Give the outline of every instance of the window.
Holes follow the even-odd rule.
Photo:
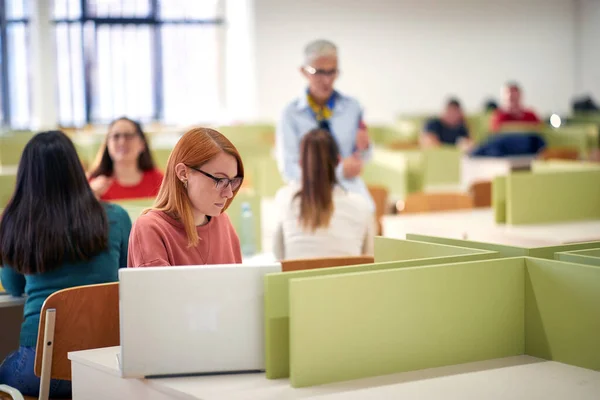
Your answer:
[[[62,126],[81,126],[87,123],[105,123],[124,115],[144,121],[158,120],[171,124],[185,124],[212,121],[220,111],[222,102],[220,95],[220,50],[219,40],[222,24],[219,0],[55,0],[54,11],[56,29],[59,93],[59,119]]]
[[[29,96],[29,71],[27,25],[27,13],[26,0],[0,0],[0,125],[8,126],[19,129],[28,128],[30,111]]]

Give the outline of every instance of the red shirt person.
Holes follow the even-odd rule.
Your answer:
[[[145,136],[139,123],[124,117],[112,122],[105,140],[99,151],[96,161],[89,175],[90,186],[97,197],[101,200],[105,201],[155,197],[159,191],[164,175],[156,168]]]
[[[517,83],[510,83],[506,84],[503,90],[503,103],[502,107],[494,111],[490,123],[490,130],[494,132],[498,132],[504,124],[510,123],[539,124],[541,119],[530,109],[525,108],[522,104],[522,94],[521,89]]]

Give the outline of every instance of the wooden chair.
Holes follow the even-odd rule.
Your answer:
[[[388,191],[386,187],[375,185],[369,185],[368,189],[373,200],[375,204],[375,214],[377,225],[377,229],[378,235],[381,235],[382,233],[381,219],[386,212],[387,207],[388,195]]]
[[[565,160],[579,160],[579,152],[577,149],[566,147],[557,147],[555,148],[547,148],[542,151],[538,156],[539,159],[546,160],[558,159]]]
[[[492,185],[491,181],[480,181],[472,184],[469,190],[470,195],[473,199],[474,207],[491,207],[492,201]]]
[[[71,380],[71,365],[66,353],[70,352],[114,346],[120,345],[119,318],[119,302],[118,283],[109,283],[76,287],[62,290],[54,293],[47,298],[42,307],[35,361],[35,374],[41,378],[39,400],[48,400],[50,379]]]
[[[314,269],[333,267],[355,265],[374,263],[374,257],[370,256],[350,256],[348,257],[315,258],[313,259],[301,259],[282,261],[282,271],[285,272]]]
[[[415,193],[408,195],[403,204],[403,208],[398,210],[401,212],[406,213],[412,213],[455,210],[473,208],[474,204],[473,199],[470,195],[461,193]]]

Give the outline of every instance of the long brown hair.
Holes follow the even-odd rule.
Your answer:
[[[107,142],[110,131],[116,122],[127,121],[134,125],[136,133],[142,140],[144,144],[144,149],[140,154],[138,158],[138,168],[142,171],[147,171],[155,168],[155,164],[148,145],[147,137],[143,131],[140,123],[125,117],[120,117],[110,123],[108,131],[100,147],[93,164],[90,169],[89,178],[92,179],[101,175],[108,176],[112,176],[113,172],[113,162],[108,151]]]
[[[162,211],[178,219],[183,223],[188,239],[188,246],[196,246],[199,240],[194,222],[191,204],[186,190],[183,184],[176,175],[175,166],[180,163],[191,166],[200,167],[222,152],[231,155],[236,159],[238,172],[237,176],[244,178],[244,170],[242,160],[235,146],[223,135],[215,130],[207,128],[194,128],[184,134],[180,139],[171,153],[168,160],[164,178],[154,205],[151,209]],[[233,192],[232,198],[228,199],[222,211],[228,208],[240,188]]]
[[[302,188],[295,196],[300,202],[299,222],[302,228],[314,232],[317,228],[329,226],[330,220],[334,210],[333,197],[333,190],[337,182],[336,169],[339,159],[339,151],[337,143],[329,131],[322,129],[314,129],[306,134],[303,138],[300,145],[300,159],[302,174]]]
[[[0,225],[0,265],[4,264],[23,274],[37,274],[55,270],[65,263],[87,261],[108,248],[109,223],[104,209],[91,190],[73,144],[69,138],[61,131],[49,131],[37,134],[25,146],[18,166],[16,187],[13,195],[2,215]]]

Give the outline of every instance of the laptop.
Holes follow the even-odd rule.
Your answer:
[[[236,373],[265,371],[263,278],[266,273],[281,272],[281,263],[265,264],[259,265],[248,265],[242,264],[199,266],[132,268],[119,270],[120,336],[121,352],[118,358],[122,376],[128,378],[143,378],[225,373]]]

